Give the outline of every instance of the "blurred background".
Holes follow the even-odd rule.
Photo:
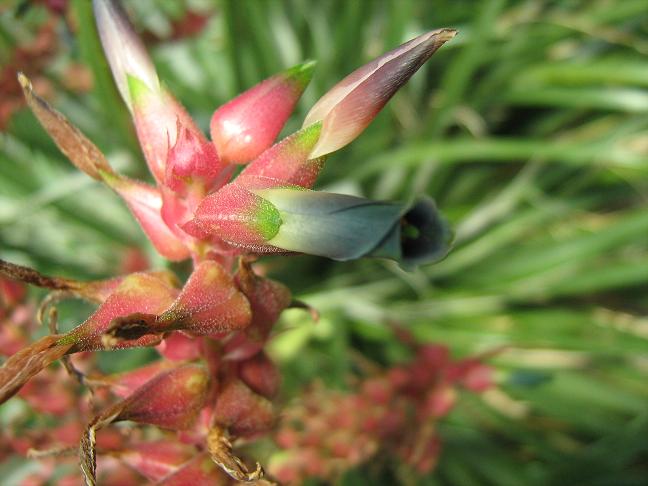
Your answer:
[[[319,0],[123,0],[152,54],[160,76],[206,131],[213,109],[263,78],[306,59],[318,60],[315,76],[284,133],[296,131],[309,107],[341,78],[370,59],[429,29],[455,27],[460,34],[435,54],[355,143],[330,157],[317,188],[383,199],[404,199],[423,192],[432,196],[451,222],[456,236],[453,250],[443,262],[407,274],[389,261],[369,260],[343,264],[313,257],[263,258],[262,268],[322,314],[317,325],[297,310],[287,312],[270,349],[282,368],[286,403],[314,381],[331,390],[346,390],[361,358],[388,367],[405,360],[406,349],[391,331],[396,324],[420,341],[443,344],[457,358],[499,350],[485,361],[493,367],[494,386],[482,394],[461,393],[452,412],[437,425],[442,448],[434,471],[421,477],[403,472],[394,460],[354,467],[336,480],[339,484],[516,485],[648,485],[648,10],[645,0]],[[32,78],[36,90],[82,129],[123,173],[148,178],[127,112],[115,88],[97,40],[89,0],[0,1],[0,258],[35,267],[42,272],[85,279],[110,276],[144,264],[163,266],[122,203],[110,191],[72,168],[24,106],[15,74],[20,69]],[[126,370],[151,358],[147,350],[120,352],[120,359],[104,359],[106,371]],[[81,321],[89,309],[72,303],[61,308],[64,329]],[[20,476],[29,463],[16,461],[0,464],[0,474]],[[0,427],[18,411],[9,403],[0,407]],[[189,268],[173,266],[181,276]]]

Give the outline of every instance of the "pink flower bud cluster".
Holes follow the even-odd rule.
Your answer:
[[[352,391],[347,392],[330,390],[319,384],[313,386],[295,404],[284,409],[280,426],[275,436],[276,443],[284,450],[279,459],[271,465],[270,470],[282,484],[299,484],[309,477],[332,481],[351,468],[370,462],[377,455],[398,459],[419,474],[429,473],[437,464],[442,442],[437,425],[440,420],[452,411],[461,389],[479,393],[492,386],[492,369],[477,359],[451,360],[447,346],[428,344],[419,347],[414,358],[408,363],[392,367],[363,378],[352,385]]]

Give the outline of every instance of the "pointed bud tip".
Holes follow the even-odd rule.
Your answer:
[[[439,30],[432,33],[435,38],[439,41],[444,43],[452,39],[456,36],[458,32],[456,29],[448,28],[443,29]]]
[[[287,79],[294,80],[300,89],[304,89],[308,84],[312,78],[317,62],[314,60],[309,60],[302,63],[294,66],[283,72]]]
[[[18,71],[16,75],[17,79],[23,90],[27,90],[31,91],[32,89],[32,84],[28,77],[22,72]]]
[[[119,91],[127,106],[132,110],[132,101],[129,94],[128,75],[132,75],[140,79],[152,90],[159,90],[160,86],[154,65],[147,52],[143,43],[136,33],[129,19],[120,2],[113,0],[92,0],[97,29],[105,55],[109,64]]]

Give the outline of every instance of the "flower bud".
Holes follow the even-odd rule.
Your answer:
[[[221,171],[222,167],[219,160],[214,145],[183,125],[178,120],[177,127],[177,138],[175,144],[169,149],[167,157],[165,183],[170,188],[177,193],[185,195],[192,185],[199,185],[203,193],[211,189],[215,180]]]
[[[173,302],[177,294],[177,290],[170,286],[165,279],[153,274],[139,273],[126,276],[113,293],[98,308],[86,321],[59,339],[58,344],[74,344],[70,352],[86,351],[103,349],[102,336],[111,325],[115,319],[133,314],[156,315],[167,309]],[[157,339],[156,337],[144,336],[137,340],[120,343],[118,347],[127,347],[149,344]]]
[[[316,158],[340,149],[356,138],[369,124],[394,94],[431,56],[441,46],[456,35],[456,31],[451,29],[442,29],[426,33],[412,40],[383,55],[355,71],[338,83],[315,104],[306,116],[303,126],[308,126],[319,121],[323,122],[322,132],[317,144],[311,153],[309,158]]]
[[[184,365],[161,374],[146,383],[127,397],[113,421],[129,420],[177,430],[181,430],[190,427],[204,404],[207,397],[209,381],[209,376],[205,368],[195,365]]]
[[[274,423],[274,415],[271,402],[254,392],[240,380],[235,380],[225,384],[219,393],[214,411],[214,420],[217,425],[227,428],[233,436],[249,437],[262,433],[270,429]]]
[[[251,316],[250,306],[244,295],[237,289],[232,278],[223,267],[214,261],[207,260],[199,264],[189,278],[177,299],[170,308],[159,317],[158,322],[166,327],[185,330],[197,334],[212,334],[230,331],[243,328],[249,324]]]
[[[138,79],[146,85],[148,89],[156,91],[160,89],[159,81],[153,64],[141,40],[135,32],[127,16],[117,0],[93,0],[93,7],[98,31],[104,51],[111,69],[120,94],[128,106],[132,111],[132,102],[131,95],[128,85],[128,77],[130,76]]]
[[[282,223],[278,210],[266,200],[235,181],[225,186],[215,193],[208,196],[202,201],[195,213],[194,219],[183,225],[182,229],[189,234],[198,238],[206,238],[210,236],[217,236],[234,246],[253,247],[263,251],[264,246],[277,232]]]
[[[240,363],[239,374],[242,380],[255,392],[267,398],[271,398],[277,393],[280,383],[280,375],[276,366],[264,352],[259,352],[253,357]]]
[[[200,144],[209,143],[184,108],[166,89],[153,90],[140,79],[128,76],[128,85],[132,103],[132,115],[140,144],[150,170],[158,185],[165,185],[167,171],[166,167],[168,156],[169,148],[176,145],[180,127],[188,131]]]
[[[281,130],[311,78],[315,62],[308,62],[296,66],[269,78],[244,92],[218,109],[213,115],[210,128],[212,140],[215,144],[220,158],[227,163],[245,163],[256,158],[271,145]]]
[[[227,341],[224,350],[224,359],[235,361],[245,360],[253,356],[262,350],[270,334],[282,311],[290,305],[292,296],[289,289],[281,283],[255,275],[249,267],[242,264],[235,277],[237,285],[246,297],[250,304],[252,312],[252,317],[250,325]]]

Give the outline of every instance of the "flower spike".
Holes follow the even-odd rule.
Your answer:
[[[305,118],[304,126],[308,126],[319,121],[323,122],[322,134],[317,144],[311,153],[310,158],[319,157],[340,149],[352,141],[364,130],[392,96],[431,56],[436,50],[456,35],[456,31],[452,29],[440,29],[422,35],[385,54],[355,71],[337,84],[314,105]]]
[[[246,163],[254,159],[271,145],[281,130],[294,108],[301,95],[311,79],[315,63],[311,61],[298,65],[265,80],[241,94],[218,109],[213,115],[210,128],[212,139],[222,160],[229,163]]]

